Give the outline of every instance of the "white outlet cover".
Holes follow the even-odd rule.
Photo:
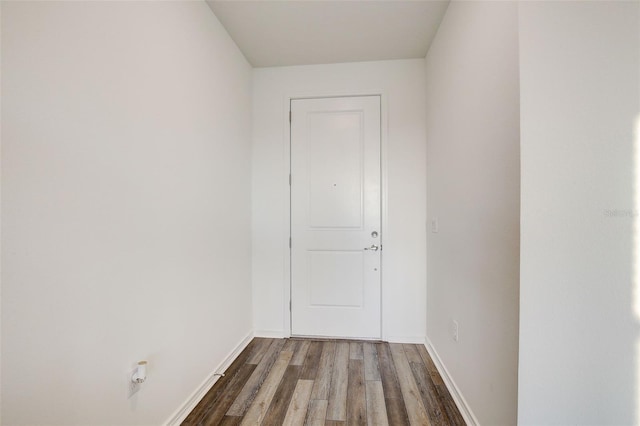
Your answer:
[[[128,399],[134,396],[140,389],[142,384],[140,383],[133,382],[131,379],[136,370],[134,369],[128,376],[128,386],[127,399]]]
[[[439,225],[438,218],[436,217],[431,219],[431,229],[432,233],[438,233],[439,229]]]

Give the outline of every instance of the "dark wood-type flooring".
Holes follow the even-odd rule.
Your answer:
[[[421,345],[336,340],[282,339],[254,338],[185,420],[183,425],[320,425],[324,426],[345,425],[461,425],[465,424],[425,347]]]

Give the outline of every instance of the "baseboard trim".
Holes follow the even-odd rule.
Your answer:
[[[370,339],[371,340],[379,340],[393,343],[416,344],[425,344],[425,336],[383,336],[383,339]],[[282,330],[254,330],[254,337],[269,338],[274,338],[278,339],[291,337]],[[353,338],[343,337],[317,336],[293,335],[296,337],[308,338],[339,339],[369,340],[369,339],[363,338],[351,337]]]
[[[289,336],[285,334],[286,333],[282,330],[255,330],[254,332],[254,336],[256,337],[269,338],[288,338]]]
[[[425,340],[425,336],[383,336],[382,340],[391,343],[417,344],[424,344]]]
[[[247,346],[254,336],[254,332],[249,332],[241,341],[227,356],[218,366],[200,385],[172,415],[165,423],[166,426],[180,425],[186,418],[205,395],[213,386],[220,376],[218,374],[226,370],[237,357]]]
[[[466,423],[470,426],[480,426],[480,424],[467,402],[462,393],[451,376],[428,337],[425,340],[424,344],[442,378],[454,401]]]

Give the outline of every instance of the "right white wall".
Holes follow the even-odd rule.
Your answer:
[[[467,418],[485,425],[512,425],[517,421],[518,296],[519,288],[519,209],[520,193],[518,49],[517,5],[513,2],[454,2],[450,5],[426,59],[427,111],[427,209],[430,229],[432,220],[438,220],[438,232],[427,232],[427,345],[440,361],[460,398],[468,408]],[[454,319],[459,324],[458,342],[453,338],[452,325]]]
[[[640,238],[638,225],[640,178],[640,1],[630,2],[524,2],[519,9],[520,43],[522,176],[520,346],[518,423],[522,425],[598,424],[623,425],[640,424],[640,348],[639,344],[640,296]]]

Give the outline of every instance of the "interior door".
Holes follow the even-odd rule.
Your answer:
[[[361,96],[291,100],[291,293],[292,335],[377,339],[381,337],[381,229],[380,96]]]

